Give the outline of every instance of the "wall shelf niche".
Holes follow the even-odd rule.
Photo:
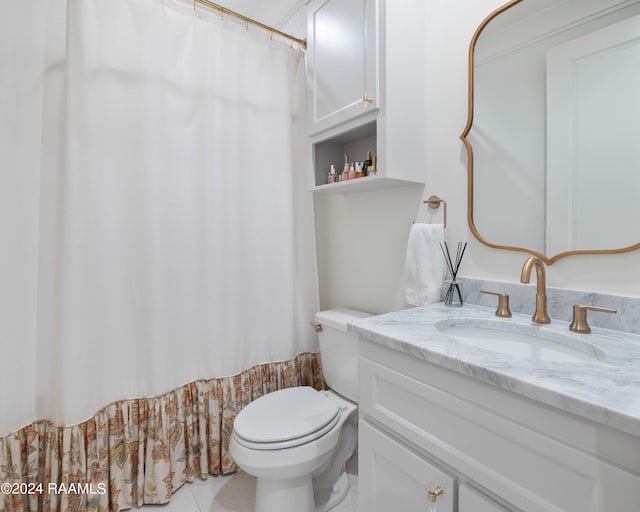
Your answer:
[[[373,155],[377,155],[377,137],[376,122],[374,121],[354,129],[341,133],[330,138],[313,143],[314,176],[315,180],[312,186],[322,189],[326,188],[336,190],[340,189],[345,190],[362,183],[378,181],[379,175],[371,176],[335,183],[328,183],[328,174],[332,165],[336,167],[336,171],[340,176],[344,168],[344,155],[350,155],[350,162],[363,162],[368,150]]]

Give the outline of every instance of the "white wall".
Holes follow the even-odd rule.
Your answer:
[[[314,196],[318,263],[318,273],[321,309],[336,307],[346,307],[377,314],[400,308],[403,304],[397,305],[401,276],[404,266],[406,244],[412,221],[416,218],[422,195],[423,185],[410,185],[347,195],[322,194]]]
[[[529,254],[492,249],[475,240],[467,225],[467,179],[466,152],[459,138],[467,120],[468,48],[475,29],[489,13],[504,3],[500,0],[428,0],[425,26],[427,45],[424,57],[427,63],[427,158],[425,168],[427,184],[421,192],[418,186],[363,193],[350,196],[315,196],[316,234],[321,308],[347,306],[375,313],[392,310],[397,306],[399,283],[403,267],[405,249],[411,220],[427,221],[431,213],[420,201],[432,194],[437,194],[448,202],[448,238],[450,242],[468,241],[469,245],[461,269],[462,275],[518,283],[522,265]],[[640,251],[625,254],[573,256],[560,260],[547,268],[548,286],[640,297]]]

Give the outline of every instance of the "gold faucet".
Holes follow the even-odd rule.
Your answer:
[[[536,323],[545,324],[551,323],[547,313],[546,296],[546,278],[545,269],[542,261],[538,257],[532,256],[524,263],[521,274],[521,283],[529,283],[532,269],[535,265],[537,285],[536,298],[536,307],[534,315],[532,317],[532,321]]]

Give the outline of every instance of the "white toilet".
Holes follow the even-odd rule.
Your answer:
[[[358,386],[358,338],[346,331],[346,325],[369,314],[347,309],[335,309],[316,313],[315,321],[323,327],[319,334],[321,359],[325,381],[332,390],[318,391],[310,387],[297,387],[280,390],[261,397],[247,405],[236,417],[230,443],[230,453],[241,469],[257,478],[255,512],[326,512],[342,501],[349,489],[349,481],[344,469],[346,462],[354,452],[357,444],[357,418]]]

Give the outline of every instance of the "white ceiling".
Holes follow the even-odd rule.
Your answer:
[[[302,38],[306,38],[306,15],[305,0],[211,0],[222,6],[289,34]]]

